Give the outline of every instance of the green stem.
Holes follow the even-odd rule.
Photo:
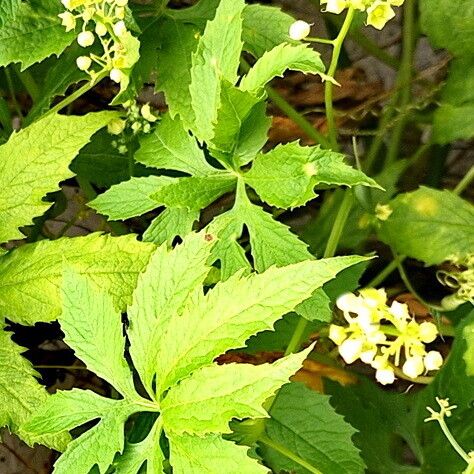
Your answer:
[[[314,474],[322,474],[322,472],[318,469],[282,445],[273,441],[265,435],[262,435],[259,439],[260,442],[264,444],[273,449],[287,458],[295,462],[308,471]]]
[[[83,86],[79,88],[70,95],[65,98],[44,114],[39,118],[43,118],[58,112],[72,103],[78,98],[91,89],[102,79],[108,75],[108,71],[103,71],[99,73],[95,80],[86,82]]]
[[[295,352],[299,349],[302,340],[308,323],[308,320],[301,316],[300,318],[287,347],[284,354],[286,356]]]
[[[405,127],[408,120],[406,110],[410,102],[411,96],[412,67],[416,38],[415,18],[416,6],[416,0],[406,0],[404,9],[402,51],[401,65],[398,74],[397,81],[397,85],[400,89],[398,106],[402,114],[393,130],[390,141],[387,154],[386,164],[392,163],[397,159]]]
[[[329,258],[334,256],[337,250],[338,245],[346,222],[353,204],[354,200],[352,192],[349,189],[344,191],[344,197],[337,214],[324,252],[323,257],[325,258]]]
[[[402,370],[395,366],[392,366],[393,369],[396,376],[401,379],[416,383],[425,385],[429,385],[434,379],[434,377],[426,376],[419,376],[415,378],[408,377],[408,376],[404,374]]]
[[[329,141],[333,150],[337,151],[338,147],[337,142],[337,130],[335,121],[335,117],[333,105],[333,82],[326,80],[325,85],[325,98],[326,114],[328,126]],[[348,32],[355,13],[354,8],[350,7],[347,12],[345,19],[337,37],[334,41],[334,47],[331,62],[328,71],[329,76],[334,77],[336,71],[343,42]]]
[[[317,43],[333,45],[334,44],[334,40],[332,40],[325,38],[310,37],[306,37],[305,40],[305,41]]]
[[[399,263],[397,258],[396,258],[390,262],[385,268],[380,271],[380,273],[375,276],[366,286],[369,288],[373,288],[381,284],[391,273],[397,269]]]
[[[437,420],[444,434],[454,449],[461,457],[466,463],[471,464],[472,460],[469,456],[459,444],[452,434],[447,425],[444,418],[439,417],[441,418],[437,419]]]
[[[40,94],[40,90],[36,82],[31,74],[29,70],[20,71],[17,66],[14,66],[14,70],[16,74],[20,80],[30,96],[34,103],[39,99]]]
[[[300,113],[279,94],[275,90],[268,86],[265,89],[270,100],[296,124],[306,133],[306,135],[317,143],[321,144],[325,148],[330,148],[330,141],[320,132]]]
[[[4,70],[7,82],[7,84],[13,105],[17,114],[20,118],[24,118],[22,113],[21,108],[17,100],[15,91],[10,71],[7,67]]]
[[[461,195],[464,191],[471,183],[474,179],[474,167],[473,165],[470,169],[462,179],[457,185],[453,191],[456,195]]]

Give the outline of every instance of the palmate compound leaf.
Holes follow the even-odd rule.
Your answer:
[[[101,112],[80,116],[64,116],[56,114],[49,115],[10,137],[9,141],[0,147],[0,242],[24,238],[18,227],[31,224],[33,218],[44,213],[52,204],[41,201],[47,192],[57,191],[59,182],[74,175],[69,168],[69,164],[83,146],[89,142],[91,136],[117,115],[113,112]]]
[[[59,1],[53,0],[33,0],[26,2],[19,0],[2,0],[0,10],[0,42],[3,46],[0,50],[0,66],[5,66],[11,63],[21,63],[22,69],[26,69],[31,65],[53,54],[58,55],[75,39],[74,31],[66,32],[57,15],[65,10]]]
[[[388,218],[381,223],[378,233],[381,240],[388,244],[399,253],[418,259],[430,265],[439,264],[453,256],[461,256],[471,252],[474,247],[474,206],[448,190],[441,191],[421,186],[418,190],[400,195],[389,203],[392,212]],[[432,232],[435,227],[437,232]]]
[[[163,430],[170,443],[171,463],[176,473],[204,472],[237,474],[241,472],[260,473],[265,470],[258,462],[244,456],[245,449],[222,439],[219,435],[229,431],[228,424],[234,417],[267,416],[261,406],[301,365],[309,350],[283,358],[274,364],[259,367],[242,365],[218,366],[212,363],[215,356],[231,348],[242,346],[250,335],[269,327],[286,312],[311,294],[314,289],[335,276],[338,271],[360,261],[360,257],[344,257],[315,262],[305,262],[246,277],[237,274],[233,282],[220,284],[203,296],[203,281],[210,268],[206,262],[215,239],[207,233],[188,236],[182,244],[171,251],[162,246],[154,254],[149,266],[140,278],[129,313],[130,354],[139,375],[146,382],[149,373],[156,374],[156,388],[149,390],[150,400],[145,400],[133,391],[127,381],[130,374],[122,355],[124,340],[120,332],[121,318],[110,297],[98,290],[90,280],[71,270],[67,275],[64,284],[64,309],[61,322],[67,340],[80,358],[121,392],[124,398],[120,400],[108,400],[86,391],[72,390],[55,394],[35,414],[24,428],[29,435],[47,434],[52,435],[96,419],[101,421],[70,444],[55,466],[55,474],[86,474],[96,463],[103,474],[112,462],[116,453],[125,452],[113,461],[118,473],[136,474],[138,467],[147,460],[147,474],[158,474],[162,471],[159,439]],[[123,426],[129,415],[138,412],[162,412],[147,438],[139,444],[124,443]],[[171,372],[167,363],[156,363],[169,349],[180,358],[181,364],[175,357]],[[152,350],[157,343],[160,349],[156,360],[146,359],[147,350]],[[147,332],[163,334],[159,339],[139,337]],[[95,331],[96,338],[92,341],[88,335]],[[203,357],[196,357],[202,350],[207,354]]]
[[[23,349],[12,341],[9,332],[5,331],[3,322],[0,327],[0,428],[6,426],[11,432],[19,435],[29,445],[39,443],[58,450],[63,450],[69,440],[67,433],[59,433],[50,436],[43,433],[34,435],[22,431],[22,425],[48,397],[47,391],[34,378],[40,376],[32,367],[29,361],[22,356]]]
[[[155,246],[149,243],[138,242],[135,236],[131,235],[116,237],[95,233],[85,237],[63,238],[53,241],[43,241],[19,247],[0,258],[0,314],[17,323],[30,324],[40,321],[51,321],[58,318],[61,312],[60,287],[64,263],[73,265],[79,273],[88,276],[96,287],[104,289],[110,293],[117,308],[123,311],[130,302],[132,291],[136,284],[138,275],[145,267]]]

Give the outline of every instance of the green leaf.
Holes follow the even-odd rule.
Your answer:
[[[173,179],[165,176],[150,176],[146,177],[132,178],[129,180],[113,186],[107,191],[88,203],[88,206],[100,213],[108,216],[110,220],[124,220],[136,216],[141,215],[158,207],[158,202],[150,197],[161,188],[173,182]]]
[[[244,41],[244,49],[249,52],[255,57],[260,57],[267,51],[272,49],[282,43],[297,43],[289,38],[289,29],[291,25],[295,20],[289,15],[283,12],[277,7],[261,5],[247,5],[243,12],[243,32],[242,37]]]
[[[175,474],[190,474],[194,473],[221,474],[225,472],[225,474],[264,474],[268,473],[268,469],[259,464],[256,460],[249,458],[247,455],[248,448],[243,446],[239,446],[229,441],[223,440],[220,436],[210,435],[204,437],[187,435],[180,436],[173,434],[170,437],[170,460]]]
[[[164,169],[180,171],[196,176],[204,176],[215,172],[215,169],[206,162],[203,151],[199,147],[196,141],[184,128],[182,121],[176,117],[172,119],[170,114],[168,113],[163,116],[161,121],[152,134],[146,136],[142,139],[140,148],[135,155],[135,159],[144,165],[160,169]]]
[[[97,292],[97,287],[87,278],[71,270],[64,271],[62,290],[62,303],[63,307],[60,319],[62,329],[65,335],[64,341],[73,348],[77,357],[85,363],[87,367],[116,388],[121,394],[130,396],[135,392],[133,384],[132,373],[124,357],[125,349],[125,342],[120,311],[115,309],[111,298],[106,292]]]
[[[114,405],[105,404],[109,409],[101,413],[89,413],[96,418],[101,417],[99,423],[78,438],[69,443],[65,452],[55,463],[54,468],[55,474],[89,474],[93,467],[98,466],[99,474],[105,474],[116,454],[122,452],[124,448],[124,431],[123,426],[129,416],[137,411],[138,407],[131,405],[125,400],[107,400]],[[56,401],[58,393],[50,397],[51,402],[47,402],[33,417],[26,428],[34,432],[43,430],[45,426],[50,427],[55,420],[48,424],[48,419],[51,414],[66,408]],[[90,398],[87,391],[80,390],[81,396],[87,398],[77,405],[74,410],[87,407],[86,403]],[[72,420],[68,421],[64,415],[63,425],[72,425]],[[71,408],[78,400],[73,400],[65,406]],[[61,396],[65,401],[68,397],[62,391]],[[75,399],[79,393],[75,392]]]
[[[467,347],[463,357],[466,365],[466,372],[468,376],[474,376],[474,322],[472,322],[465,326],[463,330],[463,336],[466,341],[466,345]]]
[[[161,33],[161,48],[158,53],[158,61],[157,65],[158,73],[156,90],[164,92],[169,109],[170,116],[174,118],[178,113],[187,128],[191,127],[194,121],[194,113],[191,103],[191,94],[189,88],[191,81],[191,77],[192,55],[198,45],[199,30],[193,24],[184,24],[173,20],[165,19],[157,27]]]
[[[443,144],[451,142],[458,139],[468,139],[474,136],[474,78],[471,74],[466,75],[466,71],[471,71],[474,66],[474,60],[471,54],[466,56],[457,58],[452,60],[447,78],[447,82],[442,91],[441,98],[441,105],[435,112],[433,126],[433,137],[436,142]]]
[[[232,152],[239,142],[239,136],[243,123],[249,119],[253,108],[257,105],[258,99],[250,93],[240,90],[228,82],[225,81],[221,83],[220,96],[220,106],[218,110],[212,143],[213,147],[221,151],[228,152]]]
[[[269,416],[267,412],[262,405],[270,397],[284,384],[289,382],[289,378],[301,367],[304,360],[313,347],[306,350],[283,358],[271,364],[254,365],[244,364],[211,365],[197,370],[170,390],[165,399],[162,406],[165,426],[174,433],[203,435],[210,433],[232,433],[228,423],[233,419],[256,418],[265,418]],[[195,414],[191,420],[189,416],[191,411]]]
[[[176,236],[183,238],[193,230],[194,223],[199,220],[200,211],[196,210],[190,210],[186,208],[167,208],[157,217],[153,220],[143,235],[143,240],[146,242],[152,242],[159,246],[165,242],[169,245],[171,245]]]
[[[382,222],[379,231],[379,238],[395,249],[398,253],[419,259],[430,265],[438,264],[448,259],[452,256],[461,256],[472,251],[474,243],[474,206],[451,192],[446,190],[441,191],[425,187],[421,187],[416,191],[399,195],[389,204],[393,212],[387,220]]]
[[[71,390],[61,390],[56,392],[53,396],[49,396],[39,409],[34,415],[32,419],[26,423],[25,429],[34,432],[38,431],[46,434],[53,435],[58,434],[102,417],[113,415],[114,411],[117,410],[122,403],[116,400],[108,399],[89,390],[73,389]]]
[[[262,96],[264,86],[276,76],[282,77],[286,70],[294,70],[312,74],[323,73],[325,69],[320,57],[319,53],[304,44],[296,45],[282,43],[263,55],[242,79],[239,88],[244,91],[249,91]]]
[[[354,447],[351,437],[356,431],[339,415],[334,410],[329,403],[329,397],[315,392],[298,383],[292,383],[282,388],[278,394],[272,406],[271,419],[267,421],[266,426],[267,436],[273,441],[283,446],[324,473],[339,474],[355,474],[364,472],[364,465],[357,448]],[[310,472],[291,459],[263,444],[263,457],[276,472],[285,471],[297,474],[305,474]]]
[[[255,267],[257,271],[261,272],[273,265],[283,266],[292,263],[314,258],[309,252],[305,243],[298,239],[296,235],[292,233],[287,226],[273,219],[271,215],[258,206],[248,203],[246,207],[240,209],[241,217],[245,223],[250,235],[251,252],[253,257]]]
[[[198,210],[208,206],[222,195],[235,189],[236,181],[235,175],[225,172],[219,172],[216,170],[214,175],[209,175],[205,177],[188,177],[178,178],[168,185],[161,187],[159,191],[151,195],[151,199],[154,199],[158,205],[164,205],[168,207],[183,207],[192,210]]]
[[[192,23],[204,27],[206,22],[213,19],[220,0],[200,0],[190,7],[181,9],[169,9],[166,13],[173,18],[188,23]]]
[[[279,146],[267,153],[258,155],[250,171],[244,175],[246,183],[253,187],[262,199],[271,205],[283,208],[294,208],[302,205],[317,196],[312,189],[318,184],[339,185],[353,186],[358,185],[379,187],[374,181],[363,173],[350,167],[343,162],[343,155],[322,149],[318,147],[303,147],[294,142]]]
[[[207,240],[204,235],[200,233],[189,236],[183,244],[170,251],[166,246],[161,246],[152,256],[145,272],[138,277],[137,286],[133,294],[133,302],[128,311],[130,325],[128,333],[131,344],[130,352],[135,366],[139,373],[144,387],[152,393],[153,378],[157,368],[156,363],[160,346],[164,344],[163,339],[171,318],[178,318],[197,290],[201,291],[202,286],[210,268],[206,264],[210,255],[213,239]]]
[[[222,0],[217,8],[215,18],[207,24],[204,34],[200,38],[196,52],[192,55],[191,82],[190,86],[191,102],[195,117],[195,121],[192,128],[198,138],[204,141],[209,141],[213,136],[213,125],[216,120],[220,100],[221,80],[226,80],[234,85],[237,80],[237,72],[243,44],[241,39],[242,29],[242,12],[245,6],[244,0]]]
[[[6,3],[10,3],[10,8],[1,11],[0,40],[2,47],[0,51],[0,66],[5,66],[11,63],[20,63],[23,70],[53,54],[59,56],[75,37],[75,31],[67,32],[61,24],[58,14],[64,11],[63,5],[54,0],[47,0],[24,2],[20,0],[6,0]]]
[[[161,392],[200,367],[210,364],[214,358],[228,350],[242,347],[246,339],[260,331],[272,328],[276,320],[286,313],[291,311],[301,302],[311,296],[314,291],[344,268],[361,261],[361,257],[342,257],[316,261],[306,261],[281,268],[273,267],[261,274],[244,277],[240,271],[224,282],[218,284],[205,295],[198,293],[193,301],[193,305],[185,310],[182,316],[170,319],[166,332],[161,339],[161,346],[155,360],[157,371],[160,375],[158,386]]]
[[[147,436],[143,441],[136,443],[126,443],[123,453],[114,463],[115,474],[135,474],[144,472],[139,470],[146,461],[146,474],[162,474],[164,457],[162,451],[156,448],[156,442],[159,437],[158,428],[158,424],[155,424]]]
[[[422,30],[426,33],[435,47],[447,49],[456,55],[466,55],[474,53],[474,4],[469,0],[421,0],[420,5]]]
[[[60,287],[64,263],[72,266],[81,274],[88,275],[96,286],[104,289],[111,294],[117,309],[124,310],[129,302],[139,274],[145,267],[155,246],[151,244],[138,242],[133,235],[117,237],[95,233],[85,237],[63,238],[53,241],[42,241],[20,247],[0,259],[0,313],[15,322],[26,324],[33,324],[38,321],[51,321],[58,318],[61,313]]]
[[[213,256],[220,262],[221,276],[222,281],[226,280],[236,272],[242,269],[251,270],[251,266],[246,257],[244,250],[237,240],[241,236],[243,229],[243,224],[235,207],[233,209],[214,218],[208,226],[207,229],[210,233],[217,236],[218,240],[213,250]]]
[[[120,154],[117,148],[112,145],[117,138],[106,131],[108,130],[101,130],[91,138],[91,142],[81,149],[78,155],[71,164],[70,169],[75,173],[100,187],[108,187],[130,179],[129,161],[128,154]],[[135,163],[134,169],[136,177],[143,174],[139,164]],[[147,170],[144,166],[142,170]]]
[[[47,116],[30,126],[11,136],[8,142],[0,147],[0,242],[24,238],[23,234],[17,230],[18,227],[31,224],[33,217],[43,214],[52,204],[41,201],[45,194],[59,189],[58,182],[70,177],[74,174],[69,169],[69,164],[79,151],[89,140],[92,134],[107,124],[116,114],[112,112],[99,112],[80,117],[55,115]]]
[[[337,411],[358,431],[353,437],[356,447],[360,449],[362,457],[367,466],[369,472],[376,472],[382,474],[402,473],[411,474],[420,473],[420,467],[405,464],[403,457],[406,452],[406,444],[408,440],[413,447],[410,436],[407,436],[405,424],[408,417],[413,416],[408,409],[407,396],[385,391],[369,380],[360,379],[357,384],[344,387],[335,382],[325,381],[325,389],[331,396],[330,401]],[[413,433],[413,428],[409,431]]]
[[[27,433],[23,430],[23,425],[30,417],[48,398],[48,394],[44,387],[40,385],[36,379],[39,375],[32,367],[29,361],[20,355],[25,350],[14,343],[10,337],[10,333],[4,330],[5,325],[1,322],[0,330],[0,427],[6,426],[11,432],[19,435],[25,442],[31,446],[35,443],[43,444],[57,450],[63,450],[69,440],[68,435],[59,431],[53,435],[49,435],[45,432],[35,435]]]

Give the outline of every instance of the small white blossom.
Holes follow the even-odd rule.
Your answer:
[[[110,74],[109,75],[111,80],[117,83],[119,83],[121,82],[123,78],[123,74],[121,70],[116,68],[113,68],[110,72]]]
[[[123,20],[121,20],[113,26],[113,30],[116,35],[119,36],[119,37],[124,35],[127,31],[126,25],[125,24]]]
[[[425,368],[422,356],[417,355],[408,358],[403,365],[402,370],[404,374],[413,379],[417,378],[419,376],[423,373]]]
[[[84,31],[78,34],[77,41],[80,46],[85,48],[91,46],[94,42],[94,34],[90,31]]]
[[[429,343],[433,342],[436,338],[438,334],[438,331],[436,325],[430,322],[424,322],[420,324],[419,329],[420,340],[425,343]]]
[[[310,32],[311,26],[310,24],[304,21],[300,20],[298,20],[291,25],[289,31],[289,35],[291,39],[296,40],[302,40],[308,36],[309,36]]]
[[[362,352],[363,344],[363,339],[346,339],[339,347],[339,352],[341,356],[345,361],[346,363],[350,364],[356,361],[360,356]]]
[[[441,354],[437,351],[429,351],[424,357],[424,365],[427,371],[432,371],[439,370],[443,363],[443,358]]]
[[[80,70],[87,71],[91,67],[92,61],[90,57],[86,56],[81,56],[76,59],[76,62],[77,66]]]
[[[95,27],[95,31],[98,36],[101,37],[106,35],[108,31],[106,25],[101,22],[97,22]]]
[[[380,369],[376,370],[376,372],[375,377],[377,381],[383,385],[385,385],[392,384],[395,380],[395,375],[393,369],[389,368],[382,368],[384,369]]]

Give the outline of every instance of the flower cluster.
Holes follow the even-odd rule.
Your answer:
[[[131,67],[129,49],[135,46],[133,37],[128,30],[124,21],[128,0],[60,0],[67,11],[59,15],[67,31],[74,30],[78,22],[82,22],[81,31],[77,37],[78,44],[84,48],[90,47],[96,43],[100,43],[103,51],[101,56],[92,53],[78,57],[76,61],[78,68],[86,72],[95,80],[101,71],[107,71],[111,79],[115,82],[121,84],[128,81],[128,75],[123,71]]]
[[[474,305],[474,254],[466,254],[464,257],[454,257],[450,258],[450,263],[453,268],[452,270],[441,270],[437,272],[437,276],[440,282],[451,289],[455,290],[456,292],[442,299],[442,306],[447,309],[451,310],[466,302],[470,302]]]
[[[401,370],[408,377],[413,379],[428,371],[437,370],[441,367],[443,360],[441,354],[436,351],[427,351],[425,345],[435,340],[438,334],[435,324],[428,322],[419,323],[410,316],[407,305],[394,301],[389,308],[385,291],[370,288],[361,290],[358,296],[350,293],[341,296],[337,301],[336,305],[343,313],[348,326],[330,325],[329,338],[339,346],[338,351],[347,364],[354,363],[358,359],[376,369],[376,379],[383,384],[389,384],[394,382],[395,376],[394,366],[398,367],[402,364]]]
[[[112,146],[118,149],[119,153],[126,154],[128,149],[127,144],[129,142],[130,138],[140,133],[148,134],[151,130],[152,124],[158,120],[158,117],[153,114],[148,103],[140,106],[134,101],[128,101],[122,104],[126,111],[126,117],[123,119],[113,119],[108,125],[108,131],[110,134],[120,136],[112,142]]]
[[[328,12],[338,14],[347,8],[353,8],[367,13],[367,24],[372,26],[380,30],[384,27],[386,23],[394,17],[395,13],[392,7],[394,6],[398,7],[403,4],[404,0],[321,0],[321,5],[325,5],[325,11]]]

